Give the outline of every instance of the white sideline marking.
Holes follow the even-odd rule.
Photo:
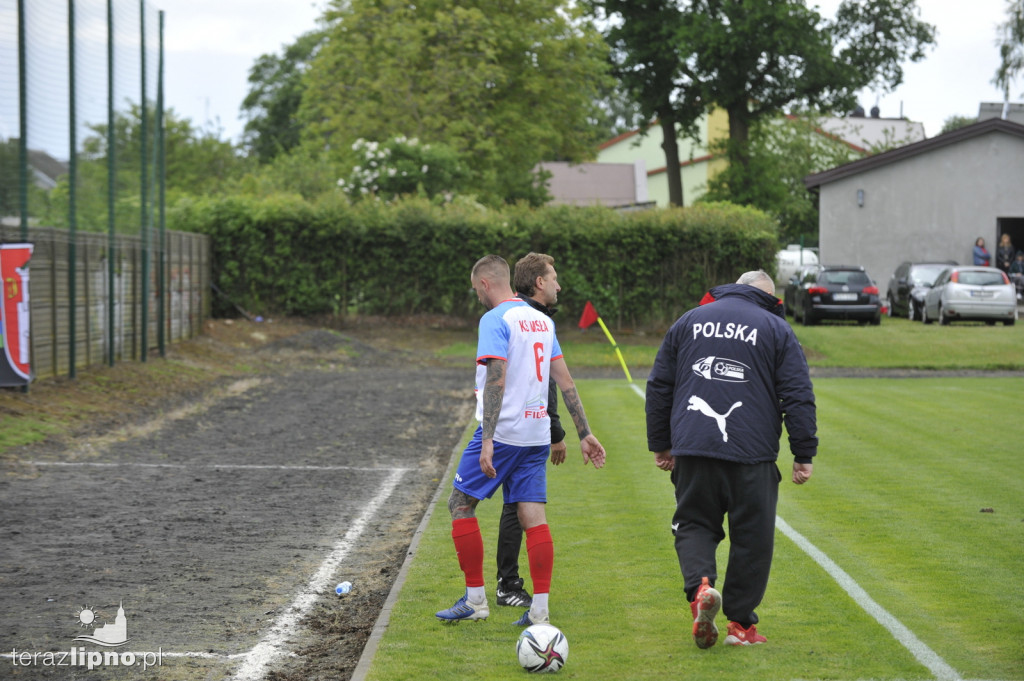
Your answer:
[[[72,462],[50,461],[26,461],[21,463],[25,465],[44,466],[89,467],[132,467],[155,468],[190,469],[231,469],[254,470],[299,470],[322,471],[354,471],[373,472],[392,471],[404,473],[411,469],[405,468],[392,468],[340,466],[294,465],[256,465],[234,464],[185,464],[122,462]]]
[[[269,665],[285,653],[285,644],[293,636],[299,622],[311,609],[324,590],[329,587],[332,576],[381,507],[397,486],[404,472],[396,469],[385,480],[377,494],[368,504],[360,516],[352,522],[343,538],[337,543],[301,592],[281,615],[277,617],[266,636],[244,656],[245,660],[235,676],[240,681],[254,681],[261,678]]]
[[[788,524],[782,517],[777,515],[776,522],[778,529],[808,555],[834,579],[851,597],[860,606],[882,626],[924,666],[929,670],[938,681],[963,681],[957,672],[906,627],[869,596],[865,590],[856,583],[850,575]],[[631,383],[636,393],[645,399],[645,395],[636,385]]]
[[[799,547],[830,575],[850,596],[859,605],[881,625],[923,665],[940,681],[961,681],[959,674],[924,643],[910,630],[869,596],[866,591],[855,582],[851,576],[780,517],[776,515],[776,524],[779,530]]]

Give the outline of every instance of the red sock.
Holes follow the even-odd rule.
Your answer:
[[[553,544],[548,524],[543,524],[526,529],[526,541],[531,577],[535,593],[549,593],[552,574],[554,557]]]
[[[484,587],[483,566],[484,549],[482,538],[477,519],[473,518],[456,519],[452,521],[452,536],[455,546],[460,567],[464,571],[466,587]]]

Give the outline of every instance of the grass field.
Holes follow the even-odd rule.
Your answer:
[[[549,470],[549,517],[556,549],[551,619],[570,639],[570,657],[561,677],[583,679],[998,679],[1024,679],[1024,579],[1020,568],[1024,541],[1024,457],[1019,447],[1003,438],[1019,432],[1020,378],[935,379],[823,379],[816,381],[821,446],[812,481],[799,488],[784,480],[778,513],[786,524],[829,558],[862,590],[856,599],[789,537],[777,532],[772,578],[759,614],[768,645],[749,648],[717,646],[704,652],[692,645],[689,616],[669,529],[673,498],[668,476],[655,468],[645,443],[643,400],[624,380],[580,381],[581,392],[594,429],[608,451],[608,464],[601,472],[580,464],[577,443],[570,441],[570,462]],[[519,629],[511,625],[522,610],[494,606],[493,553],[500,500],[485,501],[480,505],[491,613],[488,621],[443,627],[432,615],[462,595],[463,583],[454,553],[446,508],[449,474],[366,678],[374,680],[473,678],[482,681],[522,677],[513,652]],[[891,631],[893,621],[910,635],[906,646]],[[791,463],[784,436],[780,465],[785,472]],[[719,573],[723,575],[727,542],[719,554]],[[888,629],[868,611],[883,612]],[[871,329],[842,329],[857,334]],[[520,563],[527,572],[525,549]]]
[[[812,367],[846,367],[904,369],[964,370],[1024,370],[1024,322],[1008,327],[969,323],[946,326],[930,325],[898,318],[884,318],[880,326],[860,326],[847,322],[827,323],[813,327],[793,326]],[[571,367],[589,366],[618,367],[619,363],[602,332],[595,327],[581,332],[571,320],[561,319],[557,322],[559,339]],[[651,367],[663,334],[655,333],[640,334],[625,331],[612,333],[629,367]],[[471,339],[446,346],[440,355],[473,357],[475,346]]]

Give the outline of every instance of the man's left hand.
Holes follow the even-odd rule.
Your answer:
[[[599,469],[603,467],[605,462],[606,453],[604,448],[593,434],[589,434],[580,441],[584,464],[589,462],[593,463],[595,468]]]

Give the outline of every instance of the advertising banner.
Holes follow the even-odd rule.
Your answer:
[[[29,272],[28,263],[33,251],[33,244],[16,244],[0,244],[0,283],[2,287],[2,298],[0,302],[0,342],[3,352],[0,358],[0,386],[25,386],[31,381],[30,352],[29,295]]]

